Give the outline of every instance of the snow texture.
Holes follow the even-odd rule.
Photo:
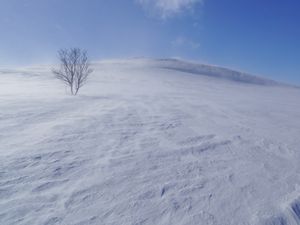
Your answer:
[[[3,70],[0,74],[0,225],[87,225],[91,224],[116,225],[199,225],[279,225],[300,224],[300,100],[300,89],[226,69],[175,60],[157,60],[135,59],[131,60],[110,60],[93,63],[95,71],[77,97],[67,95],[67,89],[51,75],[48,68],[44,66],[15,70]]]

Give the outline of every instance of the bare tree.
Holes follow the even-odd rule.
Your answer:
[[[54,69],[51,71],[55,74],[56,78],[62,81],[70,87],[70,91],[72,95],[76,95],[81,87],[84,85],[88,77],[93,71],[90,67],[90,64],[88,60],[86,51],[79,48],[72,48],[68,49],[62,49],[58,51],[58,55],[60,62],[60,69]]]

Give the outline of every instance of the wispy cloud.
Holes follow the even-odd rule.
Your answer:
[[[165,19],[166,18],[171,17],[184,11],[190,9],[197,4],[203,3],[204,0],[135,0],[139,3],[146,9],[155,10],[157,14],[158,13],[160,17]]]
[[[200,43],[193,40],[189,39],[188,38],[179,36],[179,38],[178,36],[175,40],[174,39],[171,43],[172,46],[176,48],[186,48],[190,49],[195,50],[200,48]]]

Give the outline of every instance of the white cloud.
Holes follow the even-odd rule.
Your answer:
[[[135,0],[139,3],[146,8],[152,10],[156,10],[162,18],[167,18],[177,14],[185,10],[190,9],[196,4],[203,3],[203,0]]]

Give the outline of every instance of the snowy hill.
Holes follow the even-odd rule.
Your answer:
[[[174,60],[158,60],[137,59],[133,60],[108,60],[92,64],[95,71],[77,97],[67,95],[64,86],[49,73],[49,68],[42,67],[1,71],[0,90],[0,225],[48,225],[52,224],[75,225],[99,224],[110,225],[169,225],[212,224],[216,225],[259,224],[271,225],[300,224],[300,90],[277,82],[222,68]]]
[[[270,85],[285,85],[268,79],[259,77],[245,73],[216,66],[207,65],[184,61],[173,59],[160,59],[153,61],[153,66],[157,66],[161,68],[176,70],[188,73],[195,74],[203,75],[231,80],[234,81],[243,82],[251,84]]]

